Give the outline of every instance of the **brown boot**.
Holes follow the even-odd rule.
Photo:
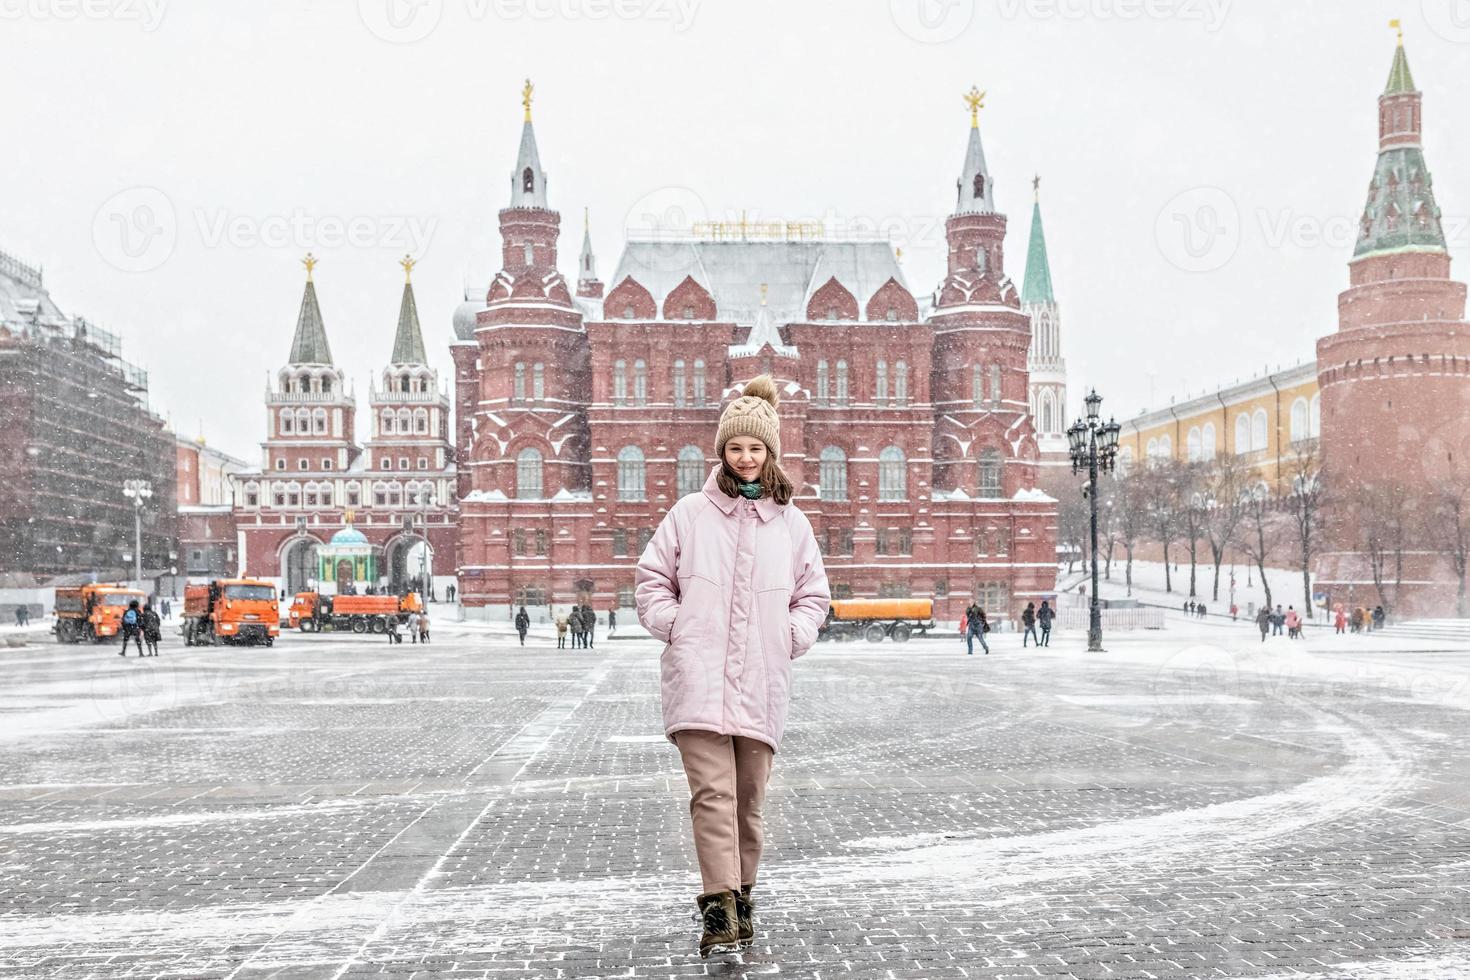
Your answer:
[[[731,890],[700,895],[697,899],[703,930],[700,942],[700,956],[706,959],[714,947],[725,945],[735,945],[738,939],[737,916],[734,894]]]
[[[739,944],[743,947],[748,947],[754,944],[754,904],[751,894],[753,885],[742,885],[740,892],[735,894],[735,901]]]

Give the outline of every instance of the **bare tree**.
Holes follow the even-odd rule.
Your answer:
[[[1255,565],[1265,594],[1265,603],[1268,608],[1272,606],[1272,594],[1266,572],[1266,563],[1276,544],[1277,526],[1275,504],[1265,484],[1259,481],[1243,491],[1239,499],[1242,510],[1242,518],[1237,527],[1235,541],[1240,550],[1250,558]]]
[[[1197,462],[1175,466],[1177,478],[1178,526],[1188,550],[1190,562],[1189,598],[1197,597],[1197,567],[1199,542],[1204,535],[1209,509],[1209,496],[1203,466]]]
[[[1290,489],[1282,504],[1282,512],[1289,517],[1297,548],[1297,557],[1302,578],[1306,615],[1313,618],[1310,570],[1316,547],[1323,531],[1323,518],[1326,501],[1324,485],[1321,476],[1321,461],[1317,439],[1300,440],[1293,444],[1293,455],[1287,463],[1286,476],[1290,476]]]
[[[1099,511],[1100,534],[1104,551],[1103,556],[1105,564],[1105,578],[1111,581],[1111,567],[1114,559],[1115,549],[1120,540],[1120,515],[1118,511],[1118,493],[1115,479],[1110,478],[1105,484]]]
[[[1388,592],[1391,584],[1394,600],[1398,597],[1403,577],[1404,555],[1411,543],[1413,530],[1413,515],[1410,502],[1411,498],[1403,486],[1392,482],[1360,485],[1355,497],[1360,542],[1367,559],[1379,601],[1387,612],[1394,606]]]
[[[1467,568],[1470,564],[1470,486],[1459,480],[1446,480],[1436,485],[1432,498],[1434,517],[1434,530],[1427,538],[1447,557],[1458,580],[1456,614],[1460,617],[1470,616],[1470,610],[1467,606]]]
[[[1242,497],[1247,486],[1248,474],[1237,455],[1221,456],[1208,471],[1206,482],[1209,497],[1205,528],[1214,568],[1212,591],[1212,601],[1219,601],[1220,572],[1225,556],[1233,541],[1245,513]]]
[[[1145,525],[1152,539],[1161,545],[1165,572],[1165,592],[1172,592],[1171,565],[1169,555],[1170,546],[1179,536],[1181,503],[1179,488],[1179,466],[1171,460],[1158,460],[1141,472],[1140,483]]]
[[[1071,574],[1079,558],[1085,558],[1090,526],[1090,518],[1087,503],[1079,493],[1064,493],[1058,509],[1058,531],[1059,543],[1064,548],[1067,574]]]
[[[1117,530],[1117,540],[1123,546],[1125,554],[1125,577],[1127,593],[1131,597],[1133,560],[1136,543],[1143,535],[1145,528],[1145,515],[1141,485],[1142,475],[1138,470],[1118,476],[1114,481],[1113,510],[1116,514]]]

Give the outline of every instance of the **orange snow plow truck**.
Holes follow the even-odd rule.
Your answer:
[[[288,614],[288,625],[303,632],[326,631],[365,633],[384,633],[390,619],[403,623],[410,612],[423,612],[424,606],[419,596],[411,591],[401,598],[394,595],[321,595],[315,592],[301,592],[294,595]]]
[[[279,607],[275,588],[270,582],[244,579],[213,580],[206,585],[188,585],[185,589],[182,631],[187,645],[217,645],[221,642],[271,645],[280,632]]]
[[[98,583],[74,587],[61,587],[56,589],[55,604],[56,621],[54,631],[58,643],[100,642],[117,635],[121,629],[121,618],[132,600],[137,600],[141,608],[147,597],[143,591],[115,584]]]
[[[915,630],[922,636],[937,626],[933,618],[933,599],[845,599],[832,601],[826,619],[819,629],[818,640],[851,641],[861,637],[875,644],[889,638],[898,643],[906,642]]]

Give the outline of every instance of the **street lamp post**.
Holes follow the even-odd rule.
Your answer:
[[[1089,478],[1082,491],[1090,503],[1091,578],[1090,615],[1087,648],[1089,652],[1102,652],[1102,625],[1098,562],[1098,473],[1111,471],[1114,466],[1121,427],[1114,419],[1103,424],[1099,412],[1102,399],[1094,389],[1084,399],[1086,410],[1085,418],[1077,420],[1067,431],[1074,474],[1086,467]]]
[[[141,511],[144,503],[152,494],[151,484],[148,480],[132,479],[124,481],[123,494],[132,500],[134,506],[135,534],[134,562],[135,568],[134,582],[138,584],[142,581],[141,568],[142,560],[141,537]]]

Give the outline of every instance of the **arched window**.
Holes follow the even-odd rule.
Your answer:
[[[313,431],[317,434],[327,434],[327,416],[324,408],[316,408],[313,413]]]
[[[1244,454],[1251,450],[1250,418],[1247,414],[1241,413],[1236,418],[1234,428],[1234,449],[1237,454]]]
[[[816,369],[816,385],[815,400],[818,405],[824,406],[828,403],[829,391],[829,375],[828,362],[824,359],[818,361]]]
[[[647,404],[648,395],[647,368],[644,360],[639,359],[634,362],[634,404],[641,406]]]
[[[1157,438],[1150,438],[1146,446],[1146,458],[1151,461],[1157,459],[1159,455],[1159,444]]]
[[[972,186],[973,192],[972,196],[977,199],[983,199],[985,194],[985,176],[981,173],[977,173],[974,178]]]
[[[1206,423],[1203,427],[1201,441],[1201,459],[1207,462],[1215,460],[1217,448],[1216,431],[1213,423]]]
[[[544,400],[544,363],[538,362],[533,365],[532,384],[532,399],[538,402]]]
[[[283,410],[280,414],[280,432],[287,435],[294,433],[294,418],[291,410]]]
[[[614,362],[613,379],[613,400],[615,404],[621,405],[626,403],[627,391],[626,362],[620,359]]]
[[[524,362],[517,362],[514,364],[513,387],[513,400],[518,403],[524,401],[526,396],[526,372]]]
[[[395,417],[394,412],[390,409],[385,408],[381,411],[380,418],[380,435],[393,434],[395,430],[395,426],[394,421]]]
[[[540,451],[530,446],[520,451],[516,460],[516,498],[526,500],[541,499],[543,495],[543,457]]]
[[[626,446],[618,453],[618,500],[623,501],[645,501],[645,464],[643,452],[637,446]]]
[[[1268,449],[1268,418],[1265,409],[1257,409],[1254,413],[1251,420],[1251,449],[1258,451]]]
[[[899,361],[895,363],[894,386],[894,393],[895,403],[900,406],[905,406],[908,402],[908,369],[905,361]]]
[[[830,501],[843,501],[847,499],[847,459],[843,450],[835,446],[829,446],[821,449],[819,475],[820,499]]]
[[[305,408],[300,408],[296,410],[296,423],[297,433],[303,435],[309,434],[312,430],[311,423],[311,414],[309,410]]]
[[[701,406],[706,405],[706,390],[705,363],[703,359],[696,359],[694,363],[693,378],[693,395],[692,400],[694,405]]]
[[[1321,433],[1321,422],[1320,418],[1321,406],[1321,401],[1320,392],[1313,395],[1309,407],[1309,436],[1312,438],[1319,438]]]
[[[1197,462],[1201,459],[1202,447],[1202,434],[1200,428],[1196,426],[1190,429],[1187,436],[1187,457],[1190,463]]]
[[[410,391],[410,377],[406,372],[398,378],[398,391],[406,393]]]
[[[397,416],[397,426],[399,433],[406,434],[413,432],[411,413],[407,407],[398,409]]]
[[[1159,438],[1159,457],[1164,460],[1171,459],[1173,455],[1172,439],[1169,435],[1164,435]]]
[[[1134,461],[1134,452],[1132,446],[1124,446],[1119,451],[1116,462],[1117,475],[1125,477],[1132,468]]]
[[[332,507],[334,504],[334,488],[332,483],[322,483],[318,487],[320,498],[320,502],[323,507]]]
[[[1054,432],[1053,424],[1054,420],[1053,401],[1050,391],[1042,390],[1040,399],[1041,406],[1041,431],[1046,434]]]
[[[426,409],[422,408],[414,409],[414,431],[420,434],[424,434],[428,432],[428,413]]]
[[[534,193],[535,187],[535,177],[532,168],[526,167],[522,173],[522,188],[524,193]]]
[[[888,388],[888,374],[886,361],[880,359],[876,364],[875,387],[875,403],[882,406],[887,404]]]
[[[976,269],[983,274],[987,271],[988,261],[988,254],[983,246],[975,249],[975,261]]]
[[[978,408],[982,406],[984,399],[983,379],[984,377],[982,364],[977,363],[972,366],[972,399],[973,407]]]
[[[848,366],[846,360],[838,360],[836,366],[836,401],[839,406],[847,406],[849,398]]]
[[[990,382],[991,386],[990,395],[991,401],[993,405],[999,405],[1001,398],[1002,371],[1000,363],[992,363],[990,366]]]
[[[889,446],[881,451],[879,457],[879,501],[894,501],[906,499],[906,474],[905,455],[899,447]]]
[[[978,496],[987,499],[997,499],[1002,497],[1002,453],[996,449],[982,450],[979,456]]]
[[[1308,401],[1302,397],[1298,397],[1293,403],[1290,410],[1290,439],[1293,444],[1310,438],[1310,411]]]
[[[705,456],[703,450],[695,446],[690,445],[684,447],[679,451],[677,459],[676,486],[679,497],[701,490],[705,476]]]
[[[686,400],[686,391],[685,362],[681,359],[676,359],[673,364],[672,376],[673,398],[673,404],[677,407],[684,407]]]

